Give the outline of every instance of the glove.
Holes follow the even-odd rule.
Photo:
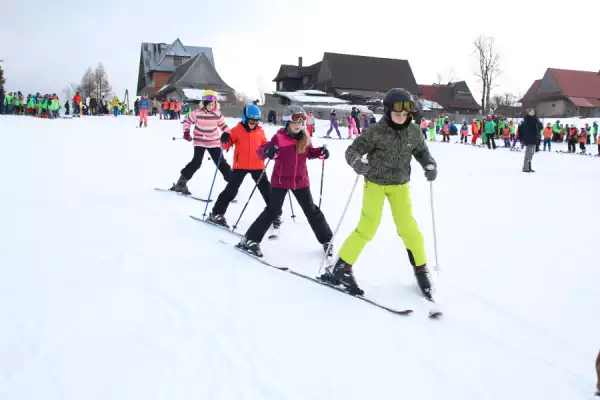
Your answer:
[[[231,141],[231,138],[229,133],[227,132],[225,132],[221,135],[220,140],[223,145],[225,145]]]
[[[437,175],[437,166],[434,164],[430,164],[426,166],[425,167],[425,176],[428,181],[433,181],[436,179]]]
[[[352,162],[351,166],[354,170],[356,174],[365,176],[364,175],[369,171],[369,166],[367,161],[363,160],[363,158],[362,157],[358,157]]]
[[[192,138],[190,134],[190,130],[188,129],[187,128],[184,132],[184,139],[188,141],[192,141]]]
[[[264,152],[266,156],[270,159],[274,159],[278,151],[278,147],[277,145],[273,145],[266,148],[265,148]]]
[[[330,154],[328,149],[325,147],[321,147],[320,150],[321,150],[321,154],[320,158],[325,160],[329,158]]]

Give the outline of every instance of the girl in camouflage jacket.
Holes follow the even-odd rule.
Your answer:
[[[384,115],[378,123],[371,126],[348,147],[345,154],[347,163],[353,168],[358,175],[363,175],[365,179],[361,218],[357,227],[346,240],[339,252],[339,257],[333,268],[329,268],[321,278],[333,284],[342,285],[352,294],[363,294],[353,276],[352,268],[366,244],[374,237],[380,223],[385,197],[389,201],[397,231],[407,249],[409,260],[412,265],[420,287],[426,297],[431,299],[431,287],[426,266],[426,257],[423,237],[413,216],[408,183],[410,179],[410,163],[413,155],[425,170],[425,176],[431,182],[437,177],[437,166],[428,149],[419,127],[412,122],[412,113],[416,110],[411,94],[402,89],[392,89],[386,95],[384,101]],[[362,160],[365,154],[368,161]]]

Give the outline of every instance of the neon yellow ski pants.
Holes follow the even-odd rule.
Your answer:
[[[409,188],[409,184],[382,186],[366,180],[364,187],[362,210],[362,215],[357,227],[346,240],[339,252],[339,257],[347,263],[353,265],[357,260],[366,244],[374,237],[380,223],[385,197],[389,201],[397,232],[403,241],[406,248],[412,253],[416,266],[426,265],[426,255],[424,245],[424,239],[413,216]]]

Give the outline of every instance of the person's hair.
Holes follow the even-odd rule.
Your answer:
[[[298,154],[300,154],[305,153],[307,148],[310,143],[310,139],[305,130],[303,129],[299,132],[302,134],[301,138],[297,139],[297,150]]]

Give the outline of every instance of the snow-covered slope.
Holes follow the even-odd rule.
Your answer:
[[[427,320],[425,304],[419,299],[404,248],[395,231],[387,205],[379,232],[355,265],[356,276],[368,295],[394,306],[415,308],[413,316],[397,317],[339,293],[264,266],[218,241],[236,242],[230,234],[188,218],[205,210],[201,203],[169,193],[154,192],[153,187],[169,187],[192,156],[191,144],[171,139],[181,134],[179,122],[151,119],[149,129],[135,129],[136,119],[103,117],[53,121],[0,116],[0,400],[129,399],[459,399],[463,400],[572,399],[589,397],[595,384],[593,364],[600,342],[598,236],[600,159],[545,153],[534,157],[535,174],[521,174],[522,153],[433,143],[430,147],[441,169],[434,186],[441,274],[434,278],[445,314],[443,320]],[[262,245],[267,260],[315,275],[322,252],[296,202],[294,224],[286,203],[280,240]],[[332,156],[326,163],[323,209],[332,228],[336,226],[355,176],[342,157],[347,141],[314,139],[316,143],[328,143]],[[415,162],[411,184],[415,215],[425,236],[430,264],[434,264],[428,185]],[[207,196],[215,165],[208,159],[189,185],[194,195]],[[358,222],[362,192],[358,188],[335,244],[337,248]],[[249,178],[226,216],[234,222],[253,186]],[[242,219],[242,232],[265,206],[257,194]],[[318,197],[321,163],[317,159],[309,164],[314,196]],[[225,186],[218,175],[216,194]]]

